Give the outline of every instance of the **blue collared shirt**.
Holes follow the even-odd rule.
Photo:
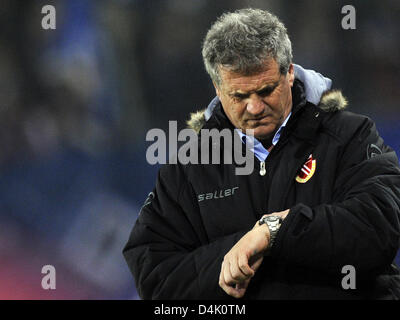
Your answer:
[[[264,147],[260,141],[255,138],[255,137],[244,134],[241,130],[237,129],[235,129],[244,144],[246,143],[247,139],[249,139],[253,140],[253,147],[250,149],[260,161],[265,161],[268,156],[270,152],[266,149]],[[291,111],[284,121],[275,134],[272,140],[272,145],[275,146],[278,142],[280,138],[283,129],[286,125],[291,115]]]

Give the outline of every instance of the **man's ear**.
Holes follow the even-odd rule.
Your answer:
[[[291,63],[289,67],[288,74],[288,80],[291,88],[293,85],[295,76],[294,71],[294,67],[292,63]]]

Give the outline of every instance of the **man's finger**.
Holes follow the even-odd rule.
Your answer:
[[[232,277],[236,282],[236,283],[239,282],[243,281],[247,279],[251,276],[251,274],[247,274],[243,272],[239,265],[239,260],[238,260],[230,263],[230,270]]]
[[[235,298],[241,298],[245,294],[247,287],[247,285],[245,285],[245,288],[243,285],[237,284],[235,286],[231,286],[226,283],[225,282],[222,270],[221,270],[219,282],[220,287],[224,290],[224,292],[231,296]]]
[[[235,297],[237,296],[237,293],[234,287],[230,286],[225,282],[224,275],[224,268],[226,264],[225,261],[224,261],[221,266],[221,269],[219,279],[219,286],[229,295]]]
[[[238,262],[238,266],[241,271],[246,277],[247,278],[254,276],[254,270],[249,266],[247,256],[243,254],[242,253],[239,257]]]
[[[240,289],[238,290],[234,287],[228,286],[226,286],[222,288],[227,294],[235,298],[239,298],[243,297],[244,293],[245,293],[245,289]]]
[[[231,274],[230,268],[230,264],[229,260],[225,260],[223,264],[223,268],[222,269],[224,282],[229,286],[230,285],[235,285],[236,281],[233,278]]]

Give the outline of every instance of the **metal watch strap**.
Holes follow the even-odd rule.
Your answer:
[[[270,232],[270,238],[269,243],[267,249],[269,249],[273,246],[275,239],[280,227],[282,222],[282,218],[278,216],[270,215],[271,216],[266,216],[262,217],[259,221],[259,225],[261,225],[265,223],[268,227]]]

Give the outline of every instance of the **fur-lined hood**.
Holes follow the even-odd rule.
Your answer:
[[[327,112],[332,112],[342,110],[346,108],[348,104],[346,98],[342,94],[341,90],[327,90],[322,94],[318,107]],[[199,133],[201,129],[211,115],[213,109],[215,105],[219,103],[219,99],[216,98],[211,102],[209,107],[190,114],[190,118],[187,122],[188,127],[196,131],[196,133]]]

